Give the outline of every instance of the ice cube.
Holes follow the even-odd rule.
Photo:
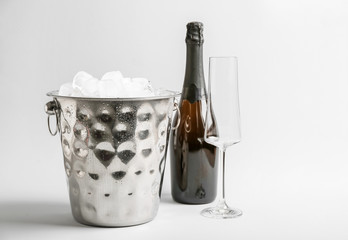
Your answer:
[[[62,85],[61,86],[59,90],[59,95],[66,96],[71,96],[73,92],[73,90],[72,83],[66,83]]]
[[[148,94],[153,94],[153,89],[151,85],[149,80],[145,78],[133,78],[133,82],[139,87],[139,90],[143,91]]]
[[[86,80],[82,83],[81,88],[82,89],[79,89],[84,96],[93,97],[99,97],[98,88],[98,84],[99,80],[95,78],[92,77],[92,78]]]
[[[71,95],[71,96],[76,97],[83,97],[86,95],[83,95],[81,91],[79,89],[75,88],[74,90],[73,88],[73,91]]]
[[[128,96],[131,97],[139,97],[154,96],[150,83],[147,79],[143,78],[135,78],[129,79],[131,78],[125,78],[123,79],[122,80],[123,84]]]
[[[76,88],[81,90],[82,89],[82,85],[89,79],[94,77],[89,74],[83,71],[81,71],[77,73],[73,79],[72,87],[75,89]]]
[[[98,89],[99,97],[106,98],[113,98],[126,97],[125,95],[126,93],[123,86],[121,81],[108,80],[98,81]]]
[[[88,97],[98,97],[98,79],[95,78],[89,74],[83,71],[81,71],[76,74],[73,80],[73,82],[72,86],[75,92],[74,95],[75,97],[75,93],[80,96],[80,95]]]
[[[149,85],[149,80],[145,78],[141,78],[137,77],[139,78],[132,78],[132,82],[136,84],[138,84],[142,86],[146,86]]]
[[[104,74],[101,80],[95,78],[89,74],[83,71],[76,73],[72,84],[66,84],[62,85],[58,94],[63,95],[81,97],[90,97],[113,98],[121,98],[138,97],[155,96],[155,93],[148,80],[144,78],[124,78],[120,71],[115,71],[109,72]]]
[[[103,75],[101,79],[101,81],[105,80],[109,80],[120,81],[123,79],[123,76],[121,72],[119,71],[111,71],[113,72],[108,72]]]

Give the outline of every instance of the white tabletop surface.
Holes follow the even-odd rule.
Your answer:
[[[199,215],[200,210],[208,205],[184,205],[176,203],[171,199],[168,168],[165,177],[162,198],[158,214],[154,220],[142,225],[124,228],[105,228],[85,226],[78,223],[74,220],[71,214],[62,163],[57,159],[61,156],[53,157],[58,161],[49,160],[41,165],[48,170],[40,176],[34,176],[29,180],[1,182],[2,194],[0,204],[0,240],[17,239],[157,239],[273,239],[348,239],[348,233],[347,228],[348,224],[347,163],[338,168],[334,158],[340,159],[340,154],[333,155],[331,160],[327,160],[325,155],[301,156],[284,156],[280,162],[280,157],[270,157],[267,161],[265,152],[259,152],[259,163],[248,167],[248,159],[254,158],[256,153],[247,152],[242,158],[246,161],[238,160],[227,162],[227,200],[230,205],[243,209],[244,215],[235,219],[222,220],[208,219]],[[244,151],[242,143],[227,153],[239,156]]]

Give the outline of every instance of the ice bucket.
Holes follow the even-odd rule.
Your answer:
[[[59,133],[63,152],[65,172],[67,178],[72,214],[78,222],[89,225],[117,227],[141,224],[150,221],[156,216],[159,206],[163,178],[165,167],[168,139],[172,126],[171,122],[173,110],[177,109],[175,98],[179,93],[163,90],[158,96],[139,98],[92,98],[59,96],[57,90],[46,94],[54,99],[46,104],[45,110],[48,115],[48,124],[49,130],[52,135]],[[56,125],[55,131],[51,131],[50,117],[55,117]]]

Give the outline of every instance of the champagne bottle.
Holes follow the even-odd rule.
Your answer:
[[[204,132],[205,128],[204,124],[206,115],[204,111],[204,107],[207,103],[206,96],[206,90],[203,69],[203,24],[198,22],[192,22],[187,24],[186,46],[187,48],[185,76],[179,108],[181,113],[180,124],[171,137],[171,182],[172,196],[175,201],[188,204],[203,204],[212,202],[215,199],[217,190],[217,151],[215,146],[209,144],[204,141]],[[209,132],[217,133],[213,113],[212,115],[212,124],[209,128]],[[174,122],[178,120],[176,115]]]

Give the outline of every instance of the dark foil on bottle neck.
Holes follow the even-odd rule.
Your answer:
[[[196,44],[200,45],[203,44],[204,41],[203,36],[203,24],[200,22],[192,22],[188,23],[186,27],[187,27],[186,42],[186,43],[191,44]]]
[[[205,93],[205,88],[199,88],[193,84],[189,85],[191,86],[185,87],[183,88],[182,93],[183,99],[184,99],[188,100],[191,104],[196,103],[194,102],[205,100],[206,92]]]

